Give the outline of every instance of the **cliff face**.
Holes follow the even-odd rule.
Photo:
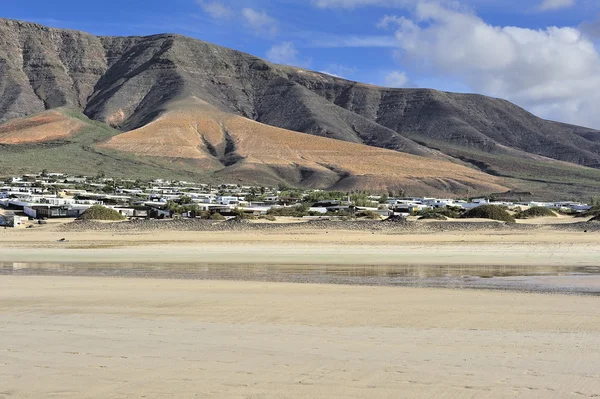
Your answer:
[[[62,106],[73,106],[83,109],[87,104],[87,99],[93,94],[95,85],[107,69],[105,50],[100,40],[94,36],[80,32],[52,29],[38,25],[19,21],[0,20],[0,122],[6,120]]]
[[[425,89],[390,89],[366,85],[302,69],[272,64],[257,57],[182,36],[166,34],[143,37],[98,37],[81,32],[49,28],[32,23],[0,19],[0,123],[59,107],[78,109],[90,118],[105,123],[123,132],[142,128],[178,104],[200,100],[222,111],[284,129],[434,158],[466,161],[487,172],[512,177],[517,169],[526,167],[523,162],[543,162],[541,156],[600,169],[600,133],[594,130],[543,120],[506,101],[478,95],[448,93]]]

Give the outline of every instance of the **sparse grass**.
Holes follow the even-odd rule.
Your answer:
[[[511,215],[502,207],[495,205],[482,205],[475,208],[469,210],[462,215],[462,218],[478,218],[489,219],[507,222],[515,222],[515,218]]]
[[[447,220],[448,218],[442,214],[440,213],[430,213],[419,217],[418,220]]]
[[[360,211],[356,212],[354,216],[357,218],[364,218],[374,220],[380,220],[381,218],[380,214],[376,212],[368,210],[362,210],[364,211]]]
[[[550,209],[545,207],[532,207],[524,211],[518,212],[514,217],[518,219],[523,219],[541,217],[557,217],[556,213]]]
[[[444,142],[430,140],[426,144],[443,152],[458,158],[478,160],[479,164],[473,167],[494,175],[505,178],[505,184],[521,190],[531,191],[538,197],[554,198],[559,192],[563,196],[570,196],[581,199],[585,199],[600,193],[600,189],[597,183],[600,179],[600,169],[584,167],[564,162],[555,162],[524,158],[502,154],[493,154],[478,150],[452,146]]]
[[[416,216],[420,216],[441,215],[447,218],[459,218],[463,212],[462,208],[456,207],[445,207],[441,208],[428,209],[417,212]],[[434,216],[429,219],[435,218]]]
[[[164,158],[139,156],[114,150],[97,148],[96,144],[103,142],[121,133],[105,124],[91,120],[77,110],[59,109],[62,113],[68,116],[85,122],[87,126],[75,135],[61,139],[42,143],[15,145],[0,145],[0,169],[4,174],[13,175],[36,172],[45,169],[78,175],[86,175],[95,176],[100,169],[108,176],[119,178],[134,178],[150,180],[160,177],[168,179],[187,180],[195,179],[210,182],[214,179],[208,173],[199,170],[192,162],[178,162]]]
[[[99,205],[94,205],[87,210],[81,215],[76,219],[81,220],[92,220],[113,221],[118,221],[127,219],[116,210]]]

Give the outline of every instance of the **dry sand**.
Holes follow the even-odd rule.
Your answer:
[[[493,292],[241,282],[224,282],[53,277],[1,277],[0,282],[0,397],[5,398],[192,398],[397,398],[401,397],[488,398],[516,397],[539,398],[591,397],[600,396],[600,321],[598,298]]]
[[[368,231],[324,231],[320,230],[254,231],[194,232],[163,231],[116,233],[95,231],[70,233],[57,232],[50,228],[36,229],[14,229],[0,230],[0,262],[104,262],[247,264],[262,264],[399,265],[512,265],[559,266],[597,266],[600,261],[600,232],[585,233],[574,231],[542,230],[522,231],[457,231],[428,234],[373,234]],[[64,237],[67,242],[56,242]]]

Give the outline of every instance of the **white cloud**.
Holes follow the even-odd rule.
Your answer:
[[[357,72],[357,67],[348,67],[338,64],[330,64],[325,69],[319,72],[340,78],[347,79]]]
[[[414,86],[410,82],[409,77],[408,79],[407,75],[403,72],[394,71],[390,73],[385,77],[384,83],[386,87],[397,88],[401,88],[410,87]]]
[[[477,92],[509,99],[536,112],[546,118],[591,126],[600,127],[600,113],[596,112],[591,105],[600,102],[600,56],[592,41],[578,29],[569,27],[553,27],[537,30],[508,26],[491,26],[476,15],[446,8],[435,3],[423,1],[415,7],[414,19],[398,18],[393,21],[397,28],[396,35],[404,63],[411,63],[423,70],[433,72],[441,77],[462,81]]]
[[[538,9],[541,11],[549,11],[567,8],[569,8],[575,5],[575,0],[544,0],[539,4]]]
[[[272,46],[268,51],[266,55],[267,59],[273,63],[297,66],[298,67],[309,67],[311,63],[312,59],[307,59],[303,60],[299,58],[299,52],[296,48],[293,42],[283,42]]]
[[[407,4],[410,0],[313,0],[312,3],[316,6],[320,8],[342,8],[351,9],[359,7],[369,6],[390,7],[394,7],[403,6]]]
[[[233,10],[229,7],[224,5],[218,1],[211,1],[197,0],[197,4],[208,14],[213,18],[218,19],[230,19],[233,15]]]
[[[388,48],[397,46],[397,42],[394,36],[370,35],[362,36],[350,35],[346,36],[332,35],[323,35],[312,40],[311,45],[315,47],[326,48],[370,48],[379,47]]]
[[[249,8],[243,8],[242,11],[242,16],[248,26],[254,30],[257,33],[270,36],[276,36],[278,29],[278,21],[270,16],[264,11],[259,11]]]

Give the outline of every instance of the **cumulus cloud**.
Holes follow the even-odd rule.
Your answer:
[[[547,118],[586,125],[600,128],[600,116],[591,105],[600,102],[600,56],[592,41],[577,28],[567,27],[553,27],[537,30],[508,26],[492,26],[476,15],[444,7],[437,3],[422,1],[414,8],[414,18],[399,17],[382,20],[381,26],[395,26],[397,39],[403,63],[411,63],[423,70],[432,72],[443,78],[456,79],[465,83],[475,91],[509,99]]]
[[[233,10],[229,7],[225,5],[218,1],[211,1],[197,0],[197,4],[202,8],[205,13],[209,14],[212,18],[219,19],[230,19],[233,15]]]
[[[267,59],[272,62],[279,64],[291,65],[301,67],[309,67],[311,63],[311,59],[301,59],[299,56],[299,52],[295,46],[293,42],[286,41],[272,46],[268,51],[266,55]]]
[[[243,8],[242,11],[242,16],[247,25],[257,33],[269,36],[276,36],[278,29],[278,21],[272,17],[268,15],[265,11],[258,11],[251,8]]]
[[[539,4],[538,9],[541,11],[549,11],[567,8],[569,8],[575,5],[575,0],[544,0]]]

